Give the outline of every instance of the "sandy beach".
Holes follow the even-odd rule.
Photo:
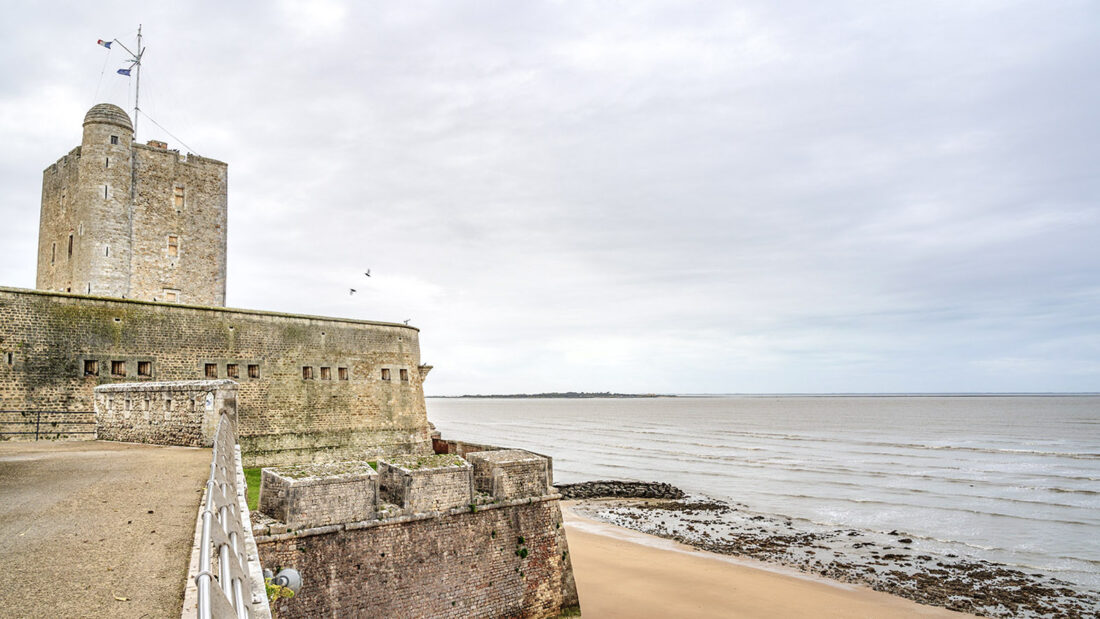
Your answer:
[[[966,617],[971,616],[936,607],[927,606],[865,587],[831,582],[798,575],[794,572],[705,552],[668,540],[617,527],[577,515],[567,503],[562,506],[583,616],[590,619],[661,617],[735,618],[832,617],[841,618]]]

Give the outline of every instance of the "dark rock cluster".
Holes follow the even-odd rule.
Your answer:
[[[554,484],[557,491],[566,499],[625,498],[674,499],[681,499],[686,495],[682,490],[666,483],[605,480],[566,484]]]

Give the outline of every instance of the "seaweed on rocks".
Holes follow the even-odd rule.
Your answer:
[[[617,499],[579,503],[574,509],[582,515],[683,543],[707,551],[750,558],[780,564],[814,575],[843,582],[860,584],[922,603],[990,617],[1064,617],[1069,619],[1100,618],[1100,593],[1040,574],[1028,574],[1015,568],[945,552],[917,536],[893,530],[888,533],[850,529],[835,529],[799,522],[796,526],[790,519],[747,512],[742,506],[699,496],[690,496],[680,499]]]

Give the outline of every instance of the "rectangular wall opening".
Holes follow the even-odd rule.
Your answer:
[[[98,369],[98,361],[94,360],[84,360],[84,376],[97,376],[99,372]]]
[[[170,257],[174,257],[179,255],[179,237],[176,235],[169,235],[167,238],[167,252]]]
[[[138,376],[145,377],[151,377],[152,374],[151,369],[151,361],[139,361],[137,365],[137,372]]]
[[[320,367],[320,376],[321,380],[331,380],[331,367]]]
[[[228,378],[239,378],[238,364],[227,364],[226,369]]]
[[[382,368],[384,369],[381,369],[381,379],[386,381],[390,380],[390,369],[386,368]]]
[[[310,366],[303,366],[302,373],[303,379],[308,380],[313,379],[313,368]]]
[[[125,361],[113,360],[111,363],[111,372],[112,376],[121,377],[126,377],[126,367]]]
[[[348,380],[348,368],[344,367],[340,367],[338,370],[338,376],[339,380]]]
[[[406,383],[409,379],[408,376],[408,370],[406,369],[400,369],[399,372],[401,381],[405,381]]]
[[[181,186],[175,186],[173,192],[173,201],[174,207],[178,210],[183,208],[184,202],[184,188]]]
[[[218,376],[218,369],[217,364],[213,363],[206,363],[205,366],[205,378],[216,379]]]
[[[260,377],[259,364],[249,364],[247,369],[248,373],[248,377],[253,379],[257,379]]]

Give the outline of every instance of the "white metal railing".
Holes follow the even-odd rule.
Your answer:
[[[210,478],[207,483],[205,508],[201,514],[201,538],[199,570],[195,580],[198,591],[198,619],[221,619],[225,618],[250,619],[251,590],[245,546],[245,533],[242,527],[242,516],[238,503],[235,451],[237,440],[235,423],[230,415],[222,414],[214,439]]]

